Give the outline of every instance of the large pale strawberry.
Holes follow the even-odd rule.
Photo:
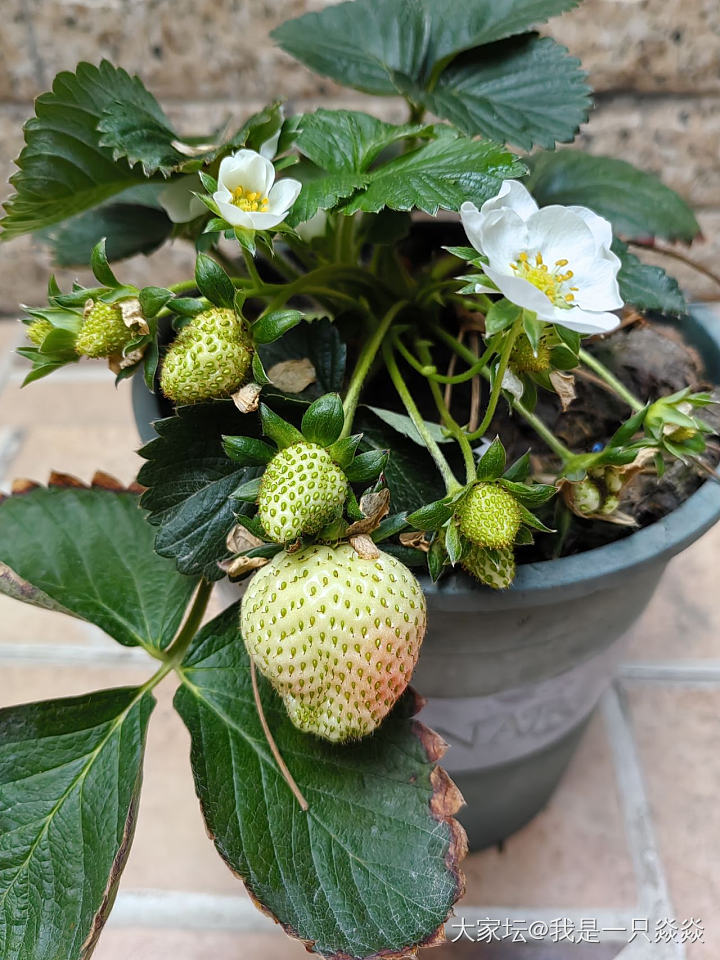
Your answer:
[[[315,443],[300,441],[278,452],[268,465],[263,476],[258,498],[259,518],[269,538],[278,543],[291,543],[302,534],[315,534],[340,515],[347,495],[348,482],[343,472],[324,448]]]
[[[364,737],[378,726],[408,685],[426,628],[426,602],[418,581],[400,561],[382,551],[376,559],[362,559],[348,543],[333,547],[317,544],[293,553],[283,551],[251,578],[242,603],[241,628],[249,655],[281,696],[293,723],[302,730],[338,742]]]
[[[496,549],[508,547],[513,543],[521,525],[522,518],[520,506],[510,492],[498,484],[491,482],[481,482],[474,485],[463,498],[458,508],[457,515],[460,532],[472,543],[478,546]]]
[[[180,332],[165,356],[161,374],[161,386],[163,393],[177,404],[187,404],[229,396],[237,390],[244,381],[252,360],[253,345],[245,324],[231,309],[213,307],[200,313]]]

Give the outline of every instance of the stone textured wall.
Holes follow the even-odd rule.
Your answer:
[[[228,117],[240,118],[279,94],[299,109],[313,105],[370,107],[392,118],[399,104],[362,98],[308,72],[272,45],[267,32],[288,17],[327,5],[321,0],[3,0],[0,33],[0,170],[4,182],[22,143],[21,123],[32,113],[32,99],[49,86],[57,70],[73,68],[80,59],[96,62],[103,56],[139,75],[162,103],[181,132],[205,133]],[[720,0],[585,0],[577,9],[542,27],[582,59],[597,95],[597,105],[578,142],[592,153],[617,155],[659,174],[697,208],[705,239],[695,245],[695,256],[712,268],[720,259]],[[46,253],[25,237],[0,248],[1,312],[13,312],[16,303],[42,300],[49,266]],[[140,281],[171,282],[192,262],[187,250],[177,247],[138,261],[121,272]],[[720,290],[707,278],[671,264],[689,291],[695,297],[720,299]]]

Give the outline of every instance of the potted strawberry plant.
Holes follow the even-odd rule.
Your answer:
[[[3,226],[6,238],[33,231],[52,244],[60,264],[90,260],[96,283],[63,291],[51,277],[46,304],[26,309],[28,383],[85,357],[106,358],[118,382],[131,378],[146,464],[129,490],[100,471],[89,485],[55,473],[46,487],[21,479],[0,506],[0,585],[12,597],[94,622],[119,643],[145,648],[150,669],[145,684],[0,711],[0,824],[6,868],[0,877],[2,955],[15,960],[90,957],[107,916],[131,845],[155,686],[171,674],[177,681],[175,705],[190,732],[192,773],[210,836],[259,906],[319,955],[343,957],[404,956],[442,940],[444,923],[462,891],[461,792],[438,763],[443,754],[467,801],[462,818],[476,847],[503,838],[543,806],[612,672],[620,638],[649,600],[668,560],[718,518],[712,384],[720,380],[720,336],[702,312],[689,312],[675,280],[629,251],[650,237],[691,242],[699,228],[685,202],[655,178],[623,162],[552,147],[572,140],[591,107],[585,76],[567,50],[529,30],[575,0],[464,0],[448,10],[433,0],[355,0],[292,20],[275,31],[276,42],[310,68],[369,95],[405,97],[408,121],[393,124],[361,111],[322,109],[290,117],[274,102],[226,138],[180,137],[142,83],[106,61],[60,74],[30,120]],[[137,287],[113,262],[172,239],[195,246],[195,273],[168,286]],[[228,596],[228,609],[204,623],[208,597],[218,583]],[[443,736],[414,719],[422,702],[409,685],[431,698],[424,714]]]

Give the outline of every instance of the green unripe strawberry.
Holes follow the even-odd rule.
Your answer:
[[[132,331],[125,323],[120,302],[111,304],[99,301],[91,305],[86,311],[81,328],[76,340],[75,349],[79,355],[91,358],[108,357],[115,354],[121,353],[126,344],[135,336]]]
[[[312,535],[340,516],[347,494],[348,482],[343,472],[323,447],[311,442],[298,442],[280,451],[269,463],[262,478],[258,500],[259,518],[268,537],[278,543],[291,543],[303,534]]]
[[[600,509],[602,502],[602,495],[598,486],[588,476],[582,480],[572,485],[572,504],[576,511],[581,514],[594,514]]]
[[[253,344],[243,321],[230,309],[213,307],[199,314],[181,330],[165,356],[161,376],[161,387],[164,394],[179,405],[226,397],[234,393],[244,381],[252,360]]]
[[[480,581],[495,589],[505,589],[510,586],[514,578],[516,569],[514,554],[512,546],[501,548],[496,551],[496,563],[491,559],[485,548],[472,545],[461,561],[461,565],[467,572]]]
[[[31,324],[26,327],[26,336],[34,345],[40,347],[49,333],[54,329],[49,319],[35,319]]]
[[[364,737],[378,726],[406,688],[415,665],[426,628],[426,602],[418,581],[401,562],[381,551],[375,559],[362,559],[348,543],[337,546],[314,545],[294,553],[282,552],[252,577],[242,602],[241,629],[248,653],[282,698],[292,722],[301,730],[338,742]]]
[[[513,370],[520,372],[537,373],[546,371],[551,367],[550,356],[550,349],[545,341],[541,340],[538,345],[536,355],[527,336],[521,336],[516,342],[510,355],[510,365]]]
[[[520,506],[513,496],[499,484],[488,482],[482,482],[476,484],[462,500],[456,512],[460,531],[468,541],[478,546],[497,549],[510,546],[514,541],[520,527],[522,518]]]

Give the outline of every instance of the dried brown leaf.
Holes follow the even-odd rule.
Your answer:
[[[563,412],[567,411],[572,403],[576,399],[575,382],[575,378],[573,374],[564,371],[554,370],[548,375],[555,391],[559,398]]]
[[[235,405],[240,412],[244,414],[257,411],[259,404],[259,400],[262,388],[259,384],[252,382],[239,388],[231,397]]]
[[[267,371],[267,375],[270,381],[281,390],[290,393],[300,393],[316,380],[316,371],[310,360],[306,358],[283,361],[276,364]]]

